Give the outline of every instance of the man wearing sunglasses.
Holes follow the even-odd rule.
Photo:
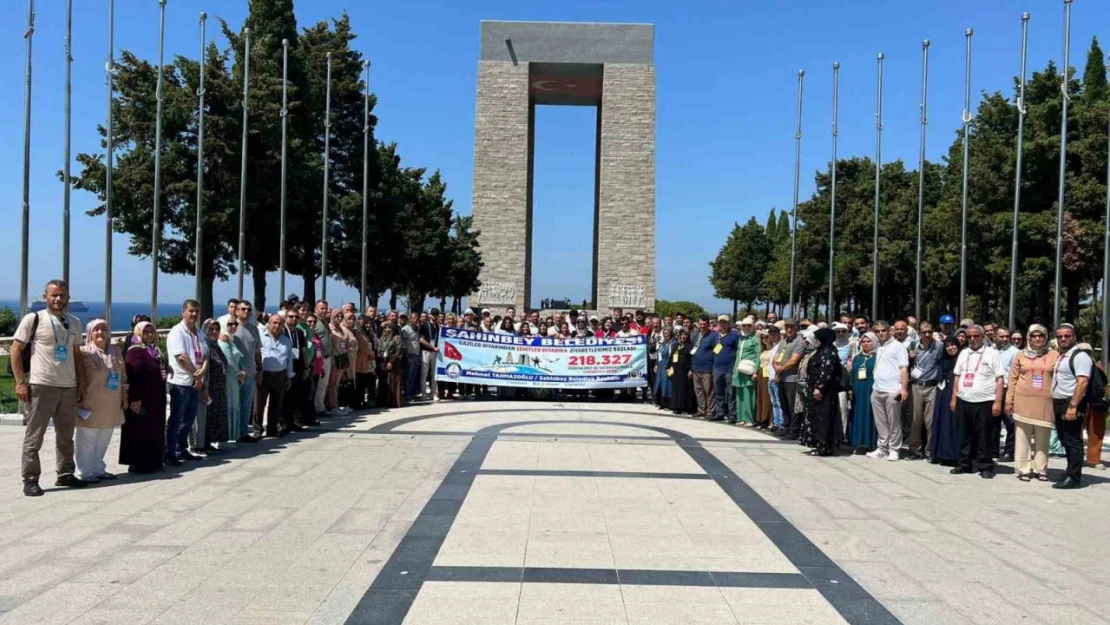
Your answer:
[[[908,353],[913,365],[910,371],[912,417],[910,422],[908,447],[912,458],[919,459],[925,458],[924,449],[928,439],[931,435],[937,389],[941,376],[940,361],[943,347],[934,339],[934,331],[930,322],[925,321],[920,324],[919,343]]]
[[[982,478],[991,479],[995,476],[994,462],[990,455],[989,438],[993,431],[993,421],[1002,414],[1003,382],[1000,353],[985,342],[986,334],[982,326],[972,323],[966,329],[969,346],[959,354],[954,371],[956,390],[951,401],[950,408],[961,425],[962,439],[960,456],[957,466],[949,472],[957,475],[978,471]]]
[[[1082,469],[1084,458],[1083,430],[1086,419],[1081,419],[1079,415],[1085,415],[1087,407],[1085,397],[1089,380],[1094,364],[1089,354],[1077,348],[1077,329],[1071,324],[1063,324],[1056,329],[1055,336],[1060,354],[1052,378],[1052,393],[1057,434],[1066,451],[1067,467],[1064,479],[1052,487],[1058,489],[1074,489],[1081,487]]]

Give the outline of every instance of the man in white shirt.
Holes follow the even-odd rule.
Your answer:
[[[1060,353],[1052,378],[1052,391],[1056,429],[1060,442],[1064,447],[1067,460],[1067,467],[1064,479],[1052,487],[1058,489],[1080,488],[1085,451],[1083,439],[1083,431],[1087,407],[1085,399],[1088,384],[1094,365],[1091,356],[1077,347],[1077,331],[1072,324],[1063,324],[1056,329],[1055,335]]]
[[[879,340],[873,374],[874,382],[871,399],[871,405],[878,436],[877,449],[867,455],[873,458],[886,458],[892,462],[900,459],[900,448],[903,440],[902,421],[902,405],[908,400],[908,351],[901,342],[893,338],[890,326],[886,321],[878,320],[872,326]]]
[[[57,476],[56,486],[75,488],[85,487],[87,483],[75,476],[74,437],[78,406],[84,386],[84,358],[75,350],[83,344],[80,321],[67,312],[70,298],[68,284],[62,280],[51,280],[44,289],[46,310],[28,313],[18,325],[11,348],[10,361],[21,411],[25,413],[26,427],[22,451],[23,495],[35,497],[44,495],[38,483],[41,472],[39,454],[48,425],[54,420]]]
[[[961,451],[957,466],[951,470],[951,474],[963,474],[977,471],[984,479],[992,479],[995,473],[993,460],[990,455],[989,440],[994,420],[1001,415],[1004,394],[1000,352],[985,343],[985,330],[977,324],[971,324],[966,329],[969,346],[959,354],[954,371],[955,392],[952,397],[950,407],[961,427],[962,437]]]
[[[200,306],[197,301],[190,299],[184,302],[182,310],[182,321],[173,327],[167,337],[167,351],[173,375],[170,379],[170,415],[167,423],[165,452],[167,465],[178,466],[182,460],[198,460],[203,457],[191,453],[186,449],[189,433],[197,416],[199,397],[208,363],[208,353],[206,339],[198,334],[197,325]]]
[[[1001,417],[993,422],[993,426],[989,441],[991,456],[996,457],[1003,462],[1013,461],[1015,441],[1014,434],[1014,421],[1012,416],[1003,411]],[[1010,341],[1010,330],[1005,327],[997,327],[993,338],[995,348],[1000,352],[1000,367],[1003,378],[1004,389],[1008,387],[1010,372],[1015,358],[1020,351]],[[1001,434],[1005,427],[1006,436],[1005,443],[1000,445]]]

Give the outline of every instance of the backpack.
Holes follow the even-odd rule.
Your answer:
[[[27,313],[34,316],[31,333],[32,336],[31,341],[24,345],[24,348],[21,354],[21,359],[23,363],[23,368],[24,374],[29,380],[30,370],[31,356],[39,322],[39,315],[37,312]],[[7,364],[7,374],[14,377],[14,372],[12,366],[10,357]]]
[[[1069,357],[1069,367],[1074,375],[1075,369],[1075,358],[1080,352],[1088,354],[1092,361],[1092,367],[1085,394],[1079,407],[1081,410],[1085,408],[1094,410],[1098,412],[1106,412],[1110,406],[1110,398],[1106,397],[1107,385],[1107,375],[1104,369],[1098,364],[1090,350],[1077,350]]]

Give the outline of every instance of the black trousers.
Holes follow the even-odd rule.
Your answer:
[[[993,421],[989,444],[992,457],[999,457],[1000,453],[1012,457],[1014,456],[1015,437],[1015,429],[1013,417],[1003,412],[1001,417]],[[1005,428],[1006,436],[1005,443],[1000,443],[1002,429]]]
[[[1085,446],[1083,440],[1083,432],[1086,420],[1086,410],[1077,411],[1077,418],[1069,422],[1065,417],[1071,399],[1057,399],[1053,398],[1056,431],[1061,444],[1065,448],[1066,462],[1066,477],[1081,481],[1082,473],[1082,468],[1085,461]]]
[[[270,436],[276,436],[279,432],[281,422],[283,418],[283,409],[286,384],[289,379],[285,371],[279,372],[263,372],[261,385],[259,389],[259,406],[256,415],[255,432],[262,433],[262,411],[268,400],[269,404],[266,410],[266,419],[265,433]]]
[[[319,376],[309,376],[301,382],[302,386],[301,392],[298,398],[300,409],[300,425],[314,425],[318,423],[315,414],[315,408],[314,401],[317,385],[319,380]]]
[[[364,409],[369,405],[370,401],[374,400],[376,396],[375,390],[375,374],[370,372],[357,373],[355,382],[356,388],[355,405],[350,407],[357,409]]]
[[[994,471],[994,464],[990,454],[989,439],[992,432],[995,419],[992,414],[993,401],[977,402],[967,402],[958,398],[955,417],[960,426],[962,438],[961,443],[960,455],[957,465],[971,471]]]
[[[649,358],[647,370],[647,386],[643,390],[643,400],[646,404],[652,401],[653,390],[655,386],[657,359],[653,360]]]

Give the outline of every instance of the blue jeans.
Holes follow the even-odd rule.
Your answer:
[[[713,377],[716,409],[715,412],[715,417],[719,419],[726,419],[732,421],[736,419],[735,398],[735,393],[732,387],[732,374],[731,370],[722,371],[718,370],[713,370]]]
[[[779,385],[772,378],[769,382],[769,393],[772,407],[773,419],[772,423],[775,428],[783,427],[783,410],[780,399],[780,394]]]
[[[190,386],[183,386],[170,384],[170,414],[166,431],[166,452],[167,459],[173,459],[185,452],[189,433],[196,419],[199,397],[199,393]]]
[[[256,374],[249,374],[241,384],[239,391],[239,396],[240,410],[239,414],[240,422],[240,431],[241,435],[247,435],[250,431],[250,420],[257,390],[256,385]]]
[[[409,353],[406,361],[404,373],[404,383],[405,395],[409,400],[422,395],[421,381],[419,377],[421,365],[421,358],[419,353],[415,354]]]

